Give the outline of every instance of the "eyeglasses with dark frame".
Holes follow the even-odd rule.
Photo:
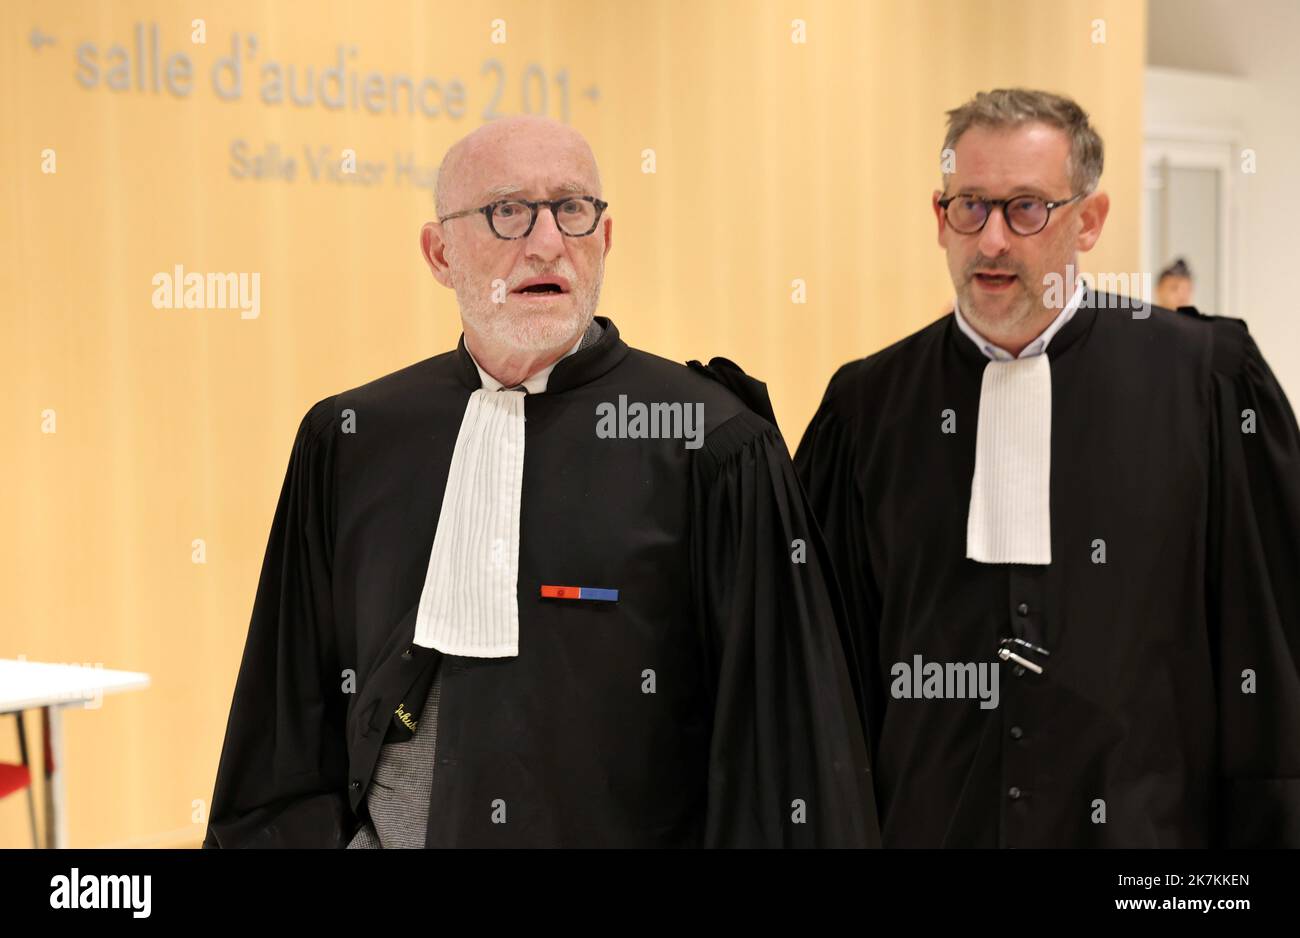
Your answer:
[[[592,196],[567,196],[558,199],[534,201],[521,199],[500,200],[481,207],[454,212],[439,218],[439,222],[480,213],[484,215],[494,236],[504,240],[513,240],[527,237],[534,227],[541,207],[548,206],[561,233],[570,237],[581,237],[589,235],[595,230],[608,203]]]
[[[1013,233],[1023,236],[1030,236],[1040,232],[1048,225],[1053,209],[1072,203],[1088,193],[1079,193],[1063,200],[1049,201],[1033,195],[1018,195],[1003,199],[987,199],[977,196],[960,194],[939,199],[937,204],[943,209],[949,225],[960,234],[974,234],[981,231],[991,216],[993,208],[1000,207],[1008,227]]]

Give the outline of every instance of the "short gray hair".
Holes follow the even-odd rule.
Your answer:
[[[1070,140],[1068,168],[1075,193],[1090,193],[1097,187],[1103,169],[1104,149],[1102,140],[1090,124],[1088,115],[1073,99],[1048,92],[1019,88],[978,92],[971,100],[947,112],[948,127],[943,146],[944,155],[954,149],[959,138],[972,126],[999,128],[1015,127],[1028,123],[1039,122],[1062,130]]]

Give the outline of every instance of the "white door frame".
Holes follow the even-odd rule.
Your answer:
[[[1147,234],[1154,220],[1148,217],[1147,196],[1167,168],[1212,169],[1218,171],[1218,226],[1217,241],[1220,251],[1220,269],[1216,271],[1218,295],[1201,302],[1205,311],[1219,315],[1240,316],[1237,269],[1239,255],[1237,241],[1239,209],[1235,177],[1239,158],[1235,132],[1219,128],[1185,126],[1179,127],[1164,126],[1148,128],[1143,145],[1143,196],[1140,209],[1143,236],[1140,240],[1141,268],[1151,272],[1151,285],[1155,285],[1157,259],[1150,256]]]

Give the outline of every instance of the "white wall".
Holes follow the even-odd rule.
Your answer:
[[[1300,307],[1295,286],[1300,265],[1300,0],[1150,0],[1148,8],[1148,63],[1145,120],[1148,128],[1202,121],[1236,131],[1240,147],[1254,150],[1257,172],[1235,176],[1239,198],[1236,295],[1240,308],[1228,312],[1245,321],[1294,405],[1300,407]],[[1237,81],[1196,80],[1164,69],[1214,71]]]

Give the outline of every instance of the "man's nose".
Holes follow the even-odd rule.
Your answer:
[[[564,253],[564,235],[560,232],[553,214],[549,206],[541,206],[532,230],[526,239],[525,247],[526,255],[544,261],[551,261]]]
[[[995,257],[1004,253],[1009,249],[1009,233],[1006,227],[1006,222],[1001,209],[994,208],[990,211],[990,215],[979,235],[978,246],[981,253],[987,257]]]

